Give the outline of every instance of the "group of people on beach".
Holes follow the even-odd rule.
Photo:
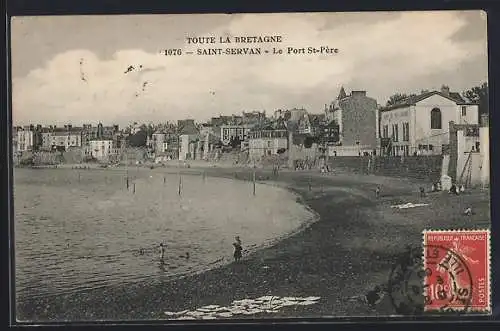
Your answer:
[[[235,262],[239,262],[241,260],[242,256],[242,250],[243,252],[242,244],[241,240],[239,236],[236,236],[234,241],[232,245],[233,245],[234,249],[233,257]],[[164,263],[165,256],[166,246],[164,243],[160,243],[159,245],[160,263]],[[185,258],[188,259],[190,258],[190,253],[186,252]],[[141,255],[144,254],[144,249],[141,249],[140,252]]]

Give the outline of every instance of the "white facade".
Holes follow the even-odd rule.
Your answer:
[[[252,133],[248,139],[248,143],[249,157],[252,159],[257,159],[264,156],[277,155],[279,149],[288,149],[288,132],[285,130],[279,130],[269,131],[265,131],[257,132]]]
[[[180,135],[179,139],[180,139],[179,158],[179,160],[185,160],[188,158],[189,152],[189,146],[190,136],[188,135]]]
[[[162,133],[153,133],[152,136],[152,147],[154,152],[157,153],[163,153],[167,151],[167,149],[166,134]]]
[[[434,94],[424,99],[419,101],[414,105],[410,105],[388,110],[381,111],[380,118],[380,124],[381,138],[392,138],[393,155],[430,154],[441,154],[443,145],[449,144],[449,122],[453,121],[457,124],[478,124],[478,105],[466,104],[457,103],[439,94]]]
[[[41,148],[44,150],[50,150],[52,146],[52,139],[53,133],[51,132],[42,132],[41,135],[41,140],[42,138],[41,144]]]
[[[220,127],[220,129],[221,135],[220,135],[222,143],[227,146],[230,142],[231,137],[239,137],[240,141],[244,141],[251,129],[251,125],[224,125]]]
[[[81,133],[77,133],[55,132],[57,133],[53,133],[50,137],[50,146],[52,147],[57,146],[62,147],[66,150],[70,147],[81,147],[82,145]]]
[[[17,148],[16,148],[18,152],[22,152],[29,151],[33,150],[34,136],[34,132],[28,129],[22,129],[17,131]]]
[[[113,146],[113,141],[111,140],[93,140],[89,142],[90,155],[100,161],[109,159],[109,156],[113,154],[114,151]]]

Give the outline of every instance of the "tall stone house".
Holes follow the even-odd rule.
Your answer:
[[[351,156],[376,153],[378,133],[378,112],[376,99],[367,96],[367,92],[360,90],[353,90],[348,96],[343,87],[341,87],[338,97],[328,105],[325,105],[325,111],[326,117],[329,122],[333,120],[338,123],[339,129],[339,146],[330,147],[330,151],[332,155],[338,155]]]

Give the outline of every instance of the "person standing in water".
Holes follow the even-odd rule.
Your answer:
[[[242,255],[242,244],[240,239],[239,236],[236,236],[235,238],[235,242],[233,243],[234,249],[234,260],[237,262],[241,259]]]
[[[164,247],[163,243],[160,243],[160,259],[163,263],[165,251],[165,245]]]

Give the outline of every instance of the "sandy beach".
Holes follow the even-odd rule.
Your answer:
[[[207,305],[228,305],[235,300],[265,296],[317,296],[321,298],[316,305],[286,307],[271,315],[266,313],[236,318],[334,317],[351,316],[384,316],[396,314],[388,297],[374,308],[370,308],[361,302],[349,300],[350,297],[364,294],[375,286],[387,284],[392,266],[408,244],[420,248],[423,230],[427,228],[489,228],[489,191],[475,190],[456,197],[442,192],[419,196],[418,188],[422,183],[402,179],[341,173],[321,174],[317,172],[300,172],[282,171],[276,178],[270,170],[257,169],[257,181],[286,187],[298,195],[301,202],[319,214],[320,220],[304,230],[273,245],[247,256],[238,264],[233,263],[203,273],[165,282],[142,282],[131,285],[116,286],[17,303],[18,321],[38,321],[153,320],[169,318],[164,311],[192,310]],[[160,168],[152,170],[144,167],[144,171],[172,171],[199,176],[204,172],[206,176],[233,178],[239,180],[251,180],[253,170],[216,167],[180,169]],[[428,204],[424,207],[400,209],[391,206],[407,202]],[[473,216],[465,217],[461,212],[468,206],[474,206]],[[381,197],[376,200],[374,191],[378,184],[381,188]]]

